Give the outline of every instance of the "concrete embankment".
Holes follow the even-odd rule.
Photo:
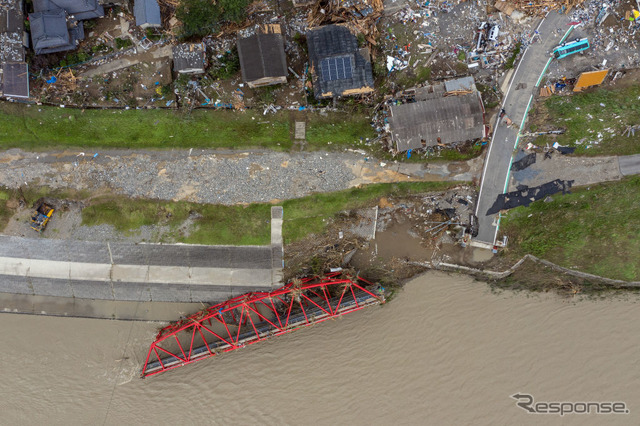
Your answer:
[[[282,278],[282,207],[273,207],[272,212],[272,244],[267,246],[223,246],[136,244],[29,238],[0,236],[0,292],[36,296],[50,296],[85,299],[122,301],[197,302],[211,302],[224,300],[250,291],[268,291],[279,285]]]

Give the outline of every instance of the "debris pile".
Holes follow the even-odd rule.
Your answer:
[[[421,197],[414,200],[404,200],[400,203],[385,199],[381,203],[382,207],[378,210],[377,232],[382,232],[395,224],[408,220],[412,225],[410,232],[414,237],[422,239],[425,244],[446,238],[445,234],[450,234],[452,238],[451,242],[462,239],[465,233],[473,234],[478,223],[474,217],[475,203],[475,192],[468,187],[459,187],[442,193]]]
[[[506,14],[510,15],[516,10],[524,12],[530,15],[543,15],[550,11],[570,12],[574,8],[581,5],[586,0],[506,0],[508,1],[500,0],[495,2],[494,7]]]
[[[382,14],[384,8],[382,0],[349,0],[345,1],[333,0],[322,0],[315,3],[311,8],[307,21],[309,28],[317,27],[322,25],[337,24],[342,23],[348,26],[353,33],[358,34],[363,34],[368,43],[373,46],[377,45],[377,23]]]

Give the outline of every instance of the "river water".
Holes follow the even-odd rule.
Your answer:
[[[485,284],[463,277],[430,272],[411,281],[390,304],[372,308],[211,359],[143,380],[137,374],[158,324],[6,314],[0,316],[0,339],[4,351],[0,361],[0,424],[118,425],[169,424],[437,424],[636,424],[640,423],[639,304],[636,296],[613,300],[569,300],[550,295],[505,292],[494,294]],[[510,395],[518,392],[531,393],[538,401],[625,401],[631,412],[627,415],[531,415],[516,406]]]

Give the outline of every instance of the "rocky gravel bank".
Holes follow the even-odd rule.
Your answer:
[[[455,179],[455,176],[442,176],[441,166],[436,174],[425,173],[427,166],[415,174],[399,171],[399,164],[387,164],[368,157],[364,152],[335,152],[283,153],[268,151],[228,152],[192,150],[180,151],[157,151],[63,152],[39,153],[11,150],[0,153],[0,185],[12,188],[33,185],[46,185],[56,189],[63,188],[99,190],[106,189],[126,196],[170,200],[185,200],[204,203],[230,204],[258,202],[296,198],[316,192],[327,192],[345,189],[359,184],[416,180],[438,180]]]

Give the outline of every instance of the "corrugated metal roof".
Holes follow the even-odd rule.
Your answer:
[[[450,80],[449,80],[444,83],[446,92],[450,92],[460,90],[469,90],[476,91],[476,88],[474,78],[470,76],[466,77]]]
[[[248,82],[254,81],[266,77],[285,77],[288,75],[282,35],[278,33],[263,34],[259,33],[244,39],[239,39],[237,43],[243,81]]]
[[[389,120],[392,136],[399,151],[404,151],[423,147],[421,140],[425,140],[426,146],[435,146],[438,142],[438,137],[443,144],[479,139],[484,136],[483,112],[478,94],[473,93],[468,95],[444,97],[430,100],[391,106],[391,116]]]
[[[4,96],[27,98],[29,97],[29,82],[28,65],[23,62],[18,63],[5,63],[3,67],[3,72],[2,91]]]

